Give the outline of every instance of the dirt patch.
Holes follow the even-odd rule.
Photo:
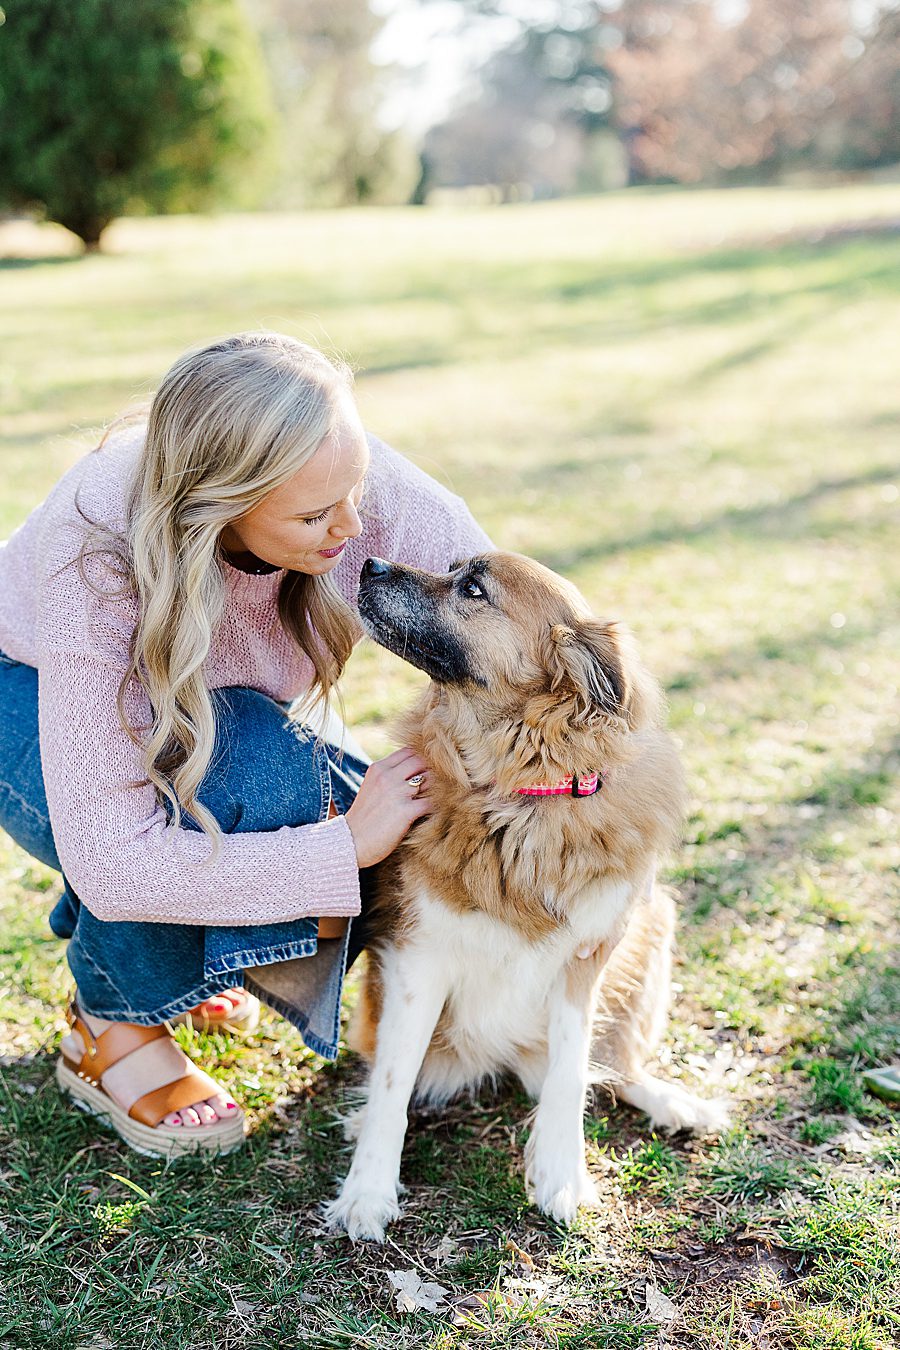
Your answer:
[[[761,1273],[776,1278],[781,1287],[790,1285],[802,1277],[807,1259],[803,1254],[782,1246],[759,1234],[738,1234],[721,1243],[713,1244],[689,1242],[677,1250],[650,1252],[652,1258],[664,1279],[684,1281],[685,1293],[703,1294],[706,1290],[725,1287],[750,1280]]]

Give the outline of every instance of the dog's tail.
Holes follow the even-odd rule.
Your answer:
[[[625,934],[603,970],[592,1035],[589,1081],[609,1088],[618,1097],[648,1114],[653,1126],[670,1130],[686,1128],[701,1131],[719,1131],[727,1126],[728,1112],[723,1101],[701,1099],[678,1085],[652,1076],[645,1067],[654,1056],[665,1031],[671,991],[672,950],[675,924],[675,904],[671,893],[655,884],[648,899],[636,907]]]

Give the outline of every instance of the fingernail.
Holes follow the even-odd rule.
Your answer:
[[[226,1104],[226,1109],[230,1111],[237,1109],[236,1103],[230,1102]]]

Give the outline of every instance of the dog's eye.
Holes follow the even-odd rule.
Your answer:
[[[473,578],[469,577],[462,581],[460,585],[461,592],[470,598],[485,598],[485,593],[482,587]]]

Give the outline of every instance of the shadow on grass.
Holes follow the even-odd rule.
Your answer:
[[[672,521],[619,539],[601,540],[555,553],[540,555],[539,560],[552,569],[561,571],[604,558],[675,543],[685,543],[722,533],[751,534],[755,536],[777,533],[781,538],[786,525],[827,498],[875,484],[893,482],[900,471],[900,464],[889,464],[875,467],[864,473],[820,480],[805,490],[775,503],[764,503],[748,507],[731,507],[696,523]]]
[[[868,1065],[900,1058],[900,954],[891,943],[864,949],[855,949],[846,963],[845,979],[840,982],[831,1005],[831,1052],[840,1056],[849,1056]]]
[[[695,870],[682,872],[679,883],[683,889],[685,909],[695,923],[703,923],[720,904],[732,908],[759,891],[785,858],[799,859],[827,835],[839,821],[846,824],[857,812],[882,803],[892,790],[900,765],[900,736],[891,731],[870,749],[864,764],[852,770],[831,766],[804,792],[771,805],[783,818],[768,824],[763,818],[754,827],[741,822],[729,837],[731,856],[725,862],[705,864]]]
[[[708,689],[720,680],[737,679],[759,674],[761,666],[768,662],[807,666],[822,650],[837,650],[845,652],[881,633],[891,624],[896,622],[898,608],[892,604],[868,613],[866,623],[851,619],[839,630],[826,621],[805,628],[763,634],[746,643],[736,643],[699,656],[682,670],[673,672],[665,682],[668,693],[692,693],[702,689]]]

